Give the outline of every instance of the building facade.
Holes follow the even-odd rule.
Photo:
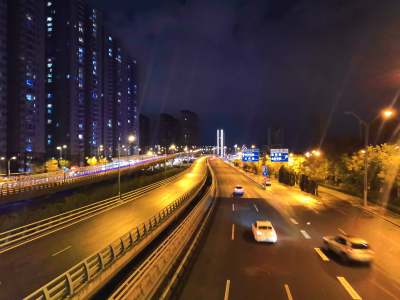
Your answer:
[[[118,146],[128,145],[128,136],[134,135],[137,143],[139,139],[137,109],[137,72],[136,61],[129,56],[126,50],[119,41],[115,41],[110,34],[105,33],[102,14],[88,5],[86,0],[0,0],[0,157],[18,156],[19,171],[30,171],[33,161],[59,157],[58,147],[65,145],[62,156],[75,164],[82,164],[87,157],[98,155],[117,156]]]
[[[170,114],[162,113],[159,118],[158,131],[158,144],[162,146],[167,148],[171,145],[174,144],[178,144],[180,139],[181,129],[180,123],[178,119],[171,115]]]
[[[7,94],[7,19],[8,15],[7,10],[7,0],[0,0],[0,157],[5,157],[7,153]],[[0,167],[0,171],[4,172],[4,167],[2,164]]]
[[[44,111],[45,107],[44,92],[44,7],[42,1],[30,0],[14,0],[8,1],[7,54],[7,69],[8,85],[7,94],[8,102],[7,115],[7,130],[8,136],[7,140],[8,156],[17,156],[18,166],[19,171],[31,171],[33,160],[43,160],[45,155],[44,138]]]

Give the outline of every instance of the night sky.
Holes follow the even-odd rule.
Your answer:
[[[346,110],[352,110],[367,118],[372,118],[379,108],[389,105],[395,100],[400,83],[400,1],[391,0],[377,1],[345,0],[341,1],[227,0],[150,1],[128,0],[92,0],[91,4],[105,13],[108,26],[113,34],[121,39],[138,61],[140,70],[140,110],[145,114],[156,115],[162,112],[174,113],[184,108],[197,112],[201,118],[203,131],[203,143],[213,144],[217,127],[226,129],[228,143],[265,143],[267,126],[285,127],[287,145],[298,149],[310,147],[331,136],[357,134],[358,123],[342,113]]]

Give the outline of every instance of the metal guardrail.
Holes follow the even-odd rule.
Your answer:
[[[196,194],[201,189],[205,182],[207,176],[206,174],[202,181],[181,197],[166,207],[147,221],[139,226],[137,226],[106,247],[90,256],[74,266],[67,271],[36,291],[24,298],[24,300],[47,300],[64,299],[72,297],[115,263],[136,247],[162,225],[184,205],[186,201]]]
[[[147,299],[152,299],[157,291],[164,281],[166,277],[176,263],[199,226],[203,219],[203,223],[200,229],[203,229],[209,215],[211,214],[214,202],[209,201],[214,198],[215,186],[214,176],[213,182],[211,187],[195,207],[179,225],[136,270],[108,299],[111,300],[121,300],[128,299],[132,300]],[[166,290],[160,297],[164,299],[169,290]],[[205,214],[207,217],[203,218]]]
[[[0,233],[0,253],[3,253],[28,242],[32,239],[43,236],[87,219],[136,199],[142,195],[154,189],[174,181],[181,176],[189,171],[190,169],[166,179],[123,194],[121,195],[121,199],[117,196],[113,197],[69,211],[41,220],[16,228]]]
[[[42,177],[25,180],[9,182],[0,182],[0,198],[14,195],[20,193],[36,191],[47,190],[66,185],[74,184],[80,182],[91,181],[98,178],[118,174],[118,167],[113,167],[115,168],[88,170],[81,171],[76,175],[68,175],[62,172],[57,172],[47,177]],[[167,159],[168,160],[174,158],[177,154],[169,155],[168,158],[160,157],[151,158],[134,164],[123,165],[119,168],[122,172],[128,169],[139,169],[151,164],[160,163]]]

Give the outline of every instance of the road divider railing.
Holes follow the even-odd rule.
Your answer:
[[[178,179],[192,169],[190,167],[189,169],[169,178],[154,183],[132,191],[122,194],[120,198],[116,196],[103,200],[44,219],[16,228],[0,233],[0,253],[5,252],[27,243],[30,241],[49,234],[87,219],[136,199],[144,194],[174,181]]]
[[[200,191],[205,184],[208,173],[192,189],[164,208],[140,226],[136,226],[109,245],[101,250],[93,254],[47,284],[31,294],[24,298],[24,300],[33,300],[44,299],[48,300],[74,298],[83,299],[88,298],[103,285],[125,265],[141,251],[169,225]]]
[[[212,212],[214,207],[215,201],[214,202],[216,188],[215,183],[215,178],[212,174],[213,178],[211,186],[202,198],[186,217],[177,227],[135,271],[130,277],[121,284],[109,298],[109,300],[120,300],[129,299],[133,300],[146,299],[167,299],[178,279],[179,275],[198,241],[200,235],[203,231],[208,219]]]
[[[70,185],[85,181],[89,182],[102,177],[114,175],[118,173],[118,169],[122,171],[140,169],[147,166],[159,163],[162,163],[166,160],[174,159],[179,154],[173,154],[166,157],[151,157],[145,160],[144,160],[130,164],[125,163],[118,168],[118,166],[114,166],[113,168],[106,168],[104,169],[100,168],[91,170],[81,171],[76,174],[70,175],[63,172],[57,172],[46,177],[39,176],[37,179],[34,175],[31,179],[17,180],[10,182],[0,182],[0,198],[14,195],[20,193],[54,189],[66,185]]]

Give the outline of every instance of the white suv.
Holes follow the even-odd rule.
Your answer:
[[[369,244],[365,240],[360,238],[342,234],[335,236],[327,236],[323,238],[324,249],[329,250],[335,253],[341,257],[345,261],[349,260],[362,262],[369,263],[373,261],[374,252],[370,248]]]

